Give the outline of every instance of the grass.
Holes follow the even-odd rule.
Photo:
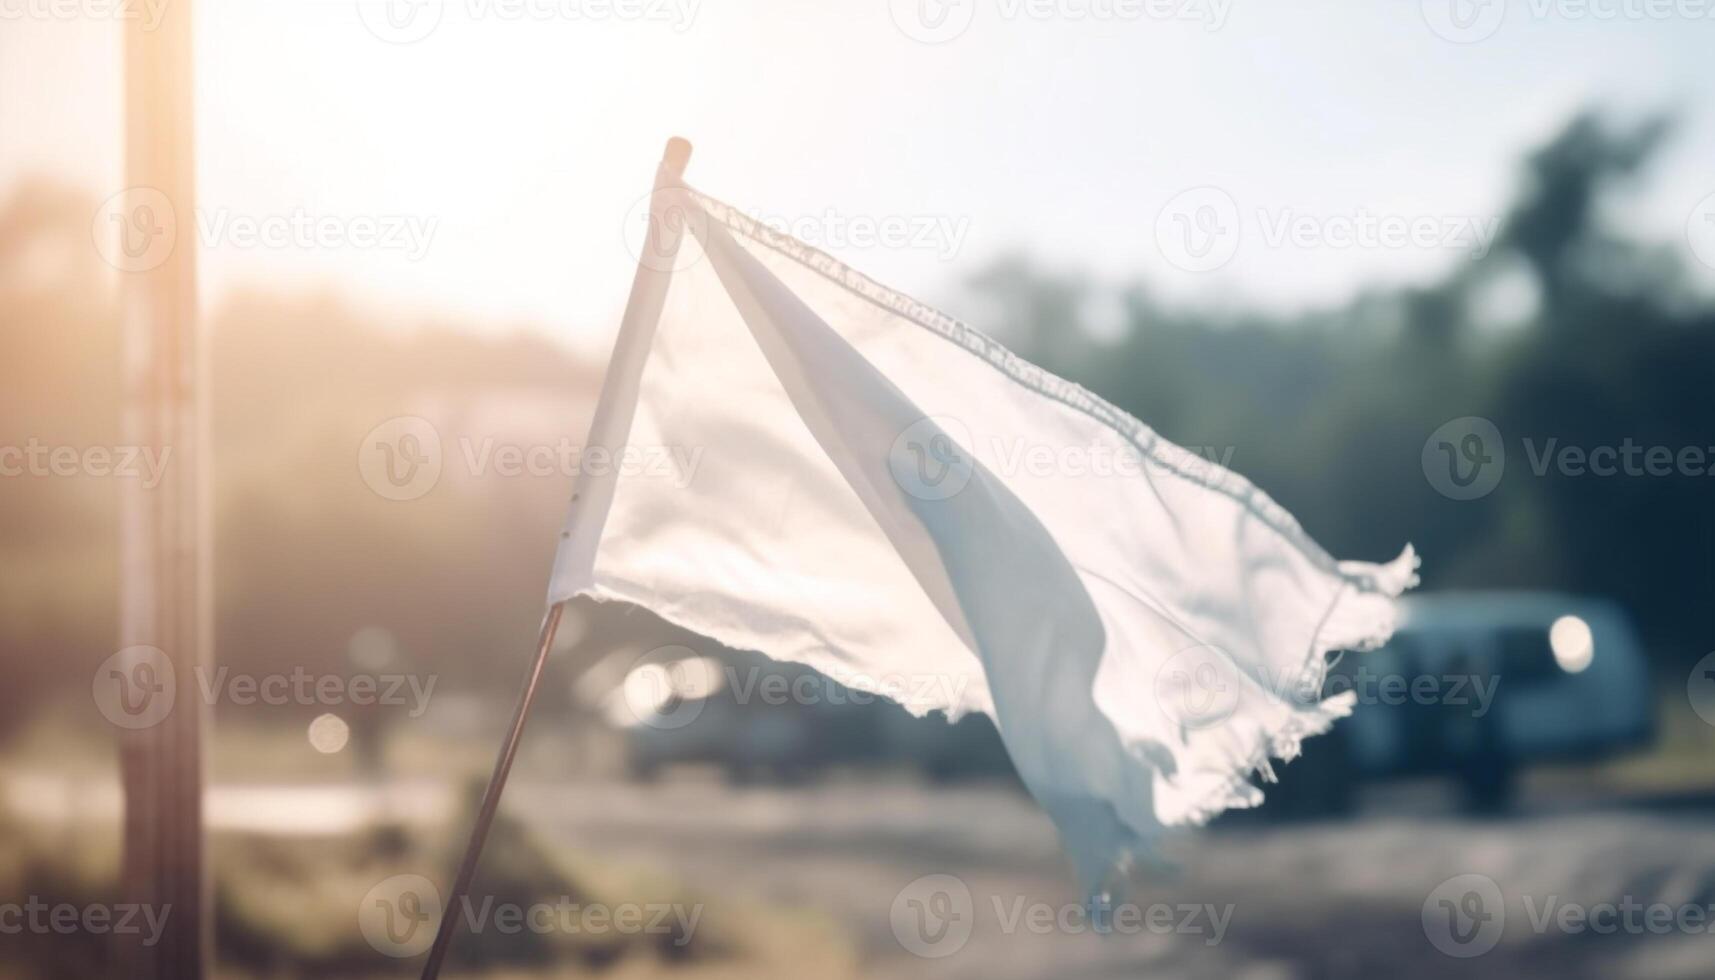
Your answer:
[[[673,906],[699,916],[688,932],[666,916],[661,931],[638,932],[596,927],[503,933],[493,928],[460,932],[445,976],[489,980],[565,977],[686,978],[850,977],[858,973],[854,945],[832,921],[817,913],[689,890],[667,876],[579,851],[557,847],[504,818],[496,822],[473,893],[477,898],[524,908],[540,904]],[[285,837],[246,833],[217,833],[211,841],[219,976],[251,980],[413,977],[422,959],[392,959],[369,945],[359,924],[359,910],[373,887],[395,875],[416,874],[445,882],[456,857],[451,833],[376,826],[358,835]],[[81,906],[115,903],[116,827],[88,827],[91,840],[68,847],[62,833],[24,825],[0,813],[0,895]],[[0,942],[0,980],[70,980],[104,975],[108,943],[99,935],[33,936],[27,933]],[[467,813],[451,823],[461,830],[470,824]]]
[[[810,964],[816,975],[850,975],[855,961],[837,927],[817,916],[689,891],[666,877],[584,853],[552,848],[515,822],[503,818],[496,822],[473,892],[478,907],[485,901],[522,908],[566,902],[612,908],[623,903],[673,907],[700,915],[688,933],[665,918],[662,932],[622,932],[609,928],[517,932],[508,936],[491,927],[460,934],[451,961],[471,976],[798,976]],[[257,838],[241,834],[216,840],[217,891],[223,952],[233,966],[252,976],[363,976],[380,966],[391,969],[362,938],[357,913],[370,888],[396,874],[418,874],[443,882],[457,857],[451,840],[434,841],[388,826],[357,840]]]

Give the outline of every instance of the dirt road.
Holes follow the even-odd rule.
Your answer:
[[[510,808],[566,843],[663,867],[714,895],[747,895],[812,907],[840,921],[860,943],[866,972],[885,977],[1078,978],[1132,977],[1243,980],[1540,976],[1706,980],[1715,969],[1715,815],[1707,810],[1658,811],[1592,806],[1542,808],[1502,821],[1375,811],[1355,820],[1308,825],[1249,824],[1184,834],[1167,847],[1176,868],[1139,870],[1130,901],[1093,926],[1062,862],[1052,827],[1028,798],[1005,786],[936,787],[900,780],[827,784],[804,788],[730,788],[717,783],[607,784],[555,788],[523,787]]]

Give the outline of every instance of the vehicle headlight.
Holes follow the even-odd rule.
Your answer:
[[[1578,673],[1587,668],[1593,659],[1594,643],[1592,630],[1584,620],[1574,615],[1565,615],[1555,620],[1549,630],[1550,647],[1557,664],[1567,673]]]

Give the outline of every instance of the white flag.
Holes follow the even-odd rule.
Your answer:
[[[672,267],[642,269],[585,451],[611,454],[580,483],[556,561],[549,599],[625,600],[728,646],[811,666],[854,688],[894,697],[913,713],[991,714],[1025,784],[1052,816],[1087,888],[1095,886],[1165,825],[1197,823],[1262,799],[1249,777],[1350,711],[1352,695],[1319,700],[1328,652],[1379,646],[1394,628],[1394,597],[1416,580],[1411,548],[1388,566],[1333,561],[1284,510],[1240,476],[1174,445],[1093,394],[1021,360],[988,337],[694,191],[674,186],[657,192],[655,210],[669,239],[653,258]]]

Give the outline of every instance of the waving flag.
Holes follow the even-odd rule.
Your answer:
[[[1411,549],[1386,566],[1333,560],[1281,508],[1240,476],[1171,443],[1095,395],[1024,361],[981,333],[671,179],[654,193],[650,241],[592,427],[590,447],[616,461],[579,484],[556,559],[550,601],[582,595],[643,605],[675,624],[730,646],[813,667],[852,687],[898,698],[912,713],[990,714],[1025,784],[1052,816],[1087,888],[1094,888],[1165,825],[1192,824],[1262,799],[1251,778],[1350,711],[1351,697],[1319,699],[1329,653],[1380,645],[1394,628],[1394,597],[1416,580]],[[634,453],[677,462],[684,472],[618,464]]]

